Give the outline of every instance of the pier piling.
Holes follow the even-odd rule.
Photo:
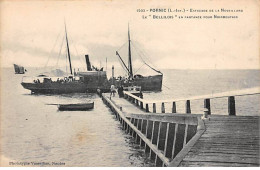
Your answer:
[[[143,109],[143,102],[140,102],[140,109]]]
[[[190,102],[190,100],[186,100],[186,113],[189,114],[191,113]]]
[[[176,113],[176,102],[173,102],[172,105],[172,113]]]
[[[146,112],[149,112],[149,106],[150,105],[146,104]]]
[[[163,101],[161,107],[161,112],[164,113],[165,113],[165,105]]]
[[[206,114],[211,115],[210,101],[210,99],[204,99],[204,109],[205,107],[208,111],[208,113]]]
[[[153,103],[153,113],[156,113],[156,103]]]
[[[235,97],[234,96],[230,96],[229,98],[228,96],[228,111],[229,115],[234,116],[236,115],[235,102]]]

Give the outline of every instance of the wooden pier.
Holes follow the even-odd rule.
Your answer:
[[[182,99],[186,101],[186,114],[176,113],[176,102],[182,100],[171,100],[166,102],[172,102],[172,107],[170,112],[165,111],[165,105],[166,101],[148,101],[141,98],[128,92],[124,92],[124,99],[117,96],[111,98],[109,93],[99,94],[104,102],[113,112],[122,125],[124,130],[135,138],[135,142],[139,144],[154,162],[156,166],[260,166],[259,147],[259,116],[236,116],[235,101],[235,93],[225,93],[208,96],[204,96],[204,113],[200,114],[191,114],[190,101],[198,98]],[[228,115],[215,115],[210,112],[210,98],[228,97]],[[241,92],[236,95],[252,95],[259,94],[259,88],[250,92],[246,91]],[[160,109],[156,108],[159,102]]]

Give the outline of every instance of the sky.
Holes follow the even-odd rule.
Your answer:
[[[200,0],[169,1],[165,0],[161,1],[146,0],[138,1],[108,0],[86,1],[7,1],[0,1],[0,19],[1,67],[11,67],[14,63],[22,65],[26,67],[39,67],[57,65],[57,61],[59,61],[58,65],[66,65],[65,49],[64,43],[62,47],[64,35],[64,19],[66,22],[69,41],[72,57],[72,63],[73,67],[85,67],[84,58],[84,54],[89,54],[90,58],[92,64],[105,67],[107,57],[107,68],[114,64],[116,68],[120,67],[119,60],[115,52],[119,49],[120,54],[127,64],[127,51],[127,34],[129,22],[131,39],[133,43],[133,54],[134,56],[134,47],[146,54],[145,61],[158,69],[259,69],[259,5],[257,0],[239,0],[235,1],[231,0],[204,0],[202,4]],[[229,9],[242,9],[244,13],[223,13],[226,15],[238,15],[238,19],[160,19],[142,19],[142,14],[161,15],[169,15],[169,13],[143,13],[137,12],[137,9],[145,9],[149,10],[154,8],[189,9],[218,9],[222,8]],[[136,70],[143,66],[140,57],[133,56],[133,62]],[[191,15],[201,15],[201,13],[194,13]]]

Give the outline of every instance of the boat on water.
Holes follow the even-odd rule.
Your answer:
[[[127,72],[128,76],[128,77],[120,77],[113,82],[118,86],[122,85],[126,87],[133,86],[137,86],[141,87],[142,91],[161,91],[162,87],[163,73],[162,73],[149,65],[145,62],[144,61],[144,65],[146,65],[151,69],[157,73],[157,75],[154,75],[144,76],[140,74],[134,74],[133,71],[132,59],[131,52],[131,46],[132,40],[131,42],[130,36],[129,25],[128,28],[128,66],[126,65],[124,61],[120,55],[118,51],[116,51],[116,54],[119,58],[122,65]]]
[[[15,64],[14,65],[15,74],[25,74],[25,73],[27,70],[22,66]]]
[[[58,109],[61,111],[81,111],[90,110],[94,108],[94,102],[90,103],[86,103],[70,104],[60,104],[58,105]]]
[[[66,24],[65,26],[66,48],[69,64],[70,71],[69,75],[61,77],[51,77],[47,75],[40,75],[36,77],[24,77],[21,84],[25,89],[31,90],[31,93],[55,94],[74,93],[84,93],[88,92],[89,93],[96,92],[97,89],[99,89],[103,92],[108,92],[110,88],[110,84],[107,78],[106,71],[103,71],[103,68],[99,69],[93,66],[91,67],[89,56],[85,55],[86,62],[87,66],[87,72],[78,72],[76,73],[74,68],[74,75],[72,70],[71,57],[69,47],[69,43],[67,35]]]

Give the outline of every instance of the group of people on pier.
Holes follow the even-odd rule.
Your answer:
[[[120,85],[117,89],[118,94],[120,98],[124,96],[123,91],[124,89],[122,85]],[[110,92],[110,97],[113,95],[114,98],[116,91],[115,85],[112,84],[110,89],[111,93]]]

